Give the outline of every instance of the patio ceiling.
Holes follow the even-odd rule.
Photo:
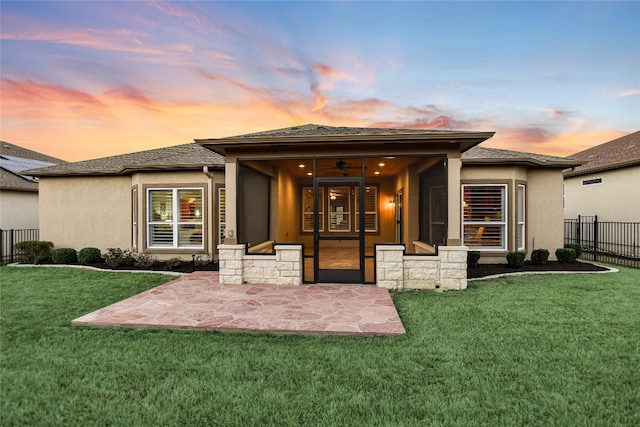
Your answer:
[[[414,157],[378,157],[365,159],[365,178],[387,178],[395,176],[402,172],[411,164],[421,160]],[[345,157],[341,158],[337,157],[321,158],[317,159],[317,168],[318,176],[334,176],[338,177],[345,176],[359,176],[361,169],[361,159]],[[309,158],[304,159],[294,159],[274,160],[266,162],[273,167],[283,169],[289,174],[295,177],[302,178],[310,177],[309,173],[313,172],[313,160]]]

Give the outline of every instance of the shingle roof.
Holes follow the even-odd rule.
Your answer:
[[[0,141],[0,188],[5,190],[38,192],[38,184],[36,180],[29,176],[23,176],[17,174],[30,168],[46,165],[66,163],[66,161],[50,156],[22,147],[4,141]]]
[[[269,138],[274,137],[298,137],[321,136],[353,136],[360,135],[364,136],[385,135],[400,135],[405,134],[428,135],[451,135],[463,133],[463,132],[447,130],[417,129],[374,128],[366,127],[338,127],[315,124],[309,124],[278,129],[240,135],[221,138],[219,140],[232,139]]]
[[[569,156],[576,159],[582,160],[583,164],[572,169],[564,172],[565,177],[569,177],[582,175],[609,170],[622,168],[636,165],[640,165],[640,130],[630,134],[596,146]]]
[[[563,168],[575,166],[581,164],[581,161],[571,158],[560,157],[540,154],[499,149],[476,146],[463,153],[461,157],[463,164],[525,164],[544,167],[563,167]]]
[[[224,157],[194,143],[180,145],[167,147],[120,155],[82,161],[28,171],[28,173],[37,176],[93,175],[103,175],[126,174],[134,171],[151,170],[173,170],[198,169],[204,166],[224,168]]]

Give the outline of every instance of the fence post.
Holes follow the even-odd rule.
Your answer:
[[[14,263],[14,248],[13,250],[14,244],[14,229],[10,229],[9,232],[9,238],[10,258],[10,263]]]
[[[593,225],[594,223],[594,261],[597,261],[598,245],[599,234],[598,231],[598,219],[597,215],[595,215]]]
[[[576,239],[575,243],[581,245],[581,215],[578,215],[577,222],[576,235]]]

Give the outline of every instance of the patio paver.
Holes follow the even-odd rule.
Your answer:
[[[259,285],[219,285],[217,272],[198,272],[185,275],[175,280],[75,319],[71,323],[79,325],[240,331],[260,331],[298,333],[315,333],[349,335],[381,335],[385,336],[402,335],[405,331],[388,291],[375,286],[341,285],[313,285],[291,286]]]

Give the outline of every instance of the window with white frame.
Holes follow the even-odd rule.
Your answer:
[[[132,217],[132,247],[137,250],[138,242],[138,191],[137,187],[133,187],[131,192],[132,212],[131,211]]]
[[[471,247],[475,250],[507,250],[507,184],[468,184],[463,186],[463,244]]]
[[[378,228],[378,212],[377,205],[378,207],[377,187],[373,186],[366,186],[364,193],[364,203],[365,225],[365,232],[376,232]],[[359,232],[360,218],[360,200],[359,187],[356,187],[355,196],[355,212],[356,216],[355,221],[355,230]]]
[[[203,248],[203,188],[149,188],[147,192],[147,222],[148,226],[147,243],[147,248]]]
[[[224,187],[220,187],[218,190],[218,234],[219,238],[218,242],[221,244],[224,243],[226,228],[226,193]]]
[[[517,218],[517,231],[516,229],[517,246],[518,250],[524,250],[526,245],[525,226],[525,219],[526,213],[525,204],[526,190],[525,185],[519,184],[517,188],[516,212]]]

